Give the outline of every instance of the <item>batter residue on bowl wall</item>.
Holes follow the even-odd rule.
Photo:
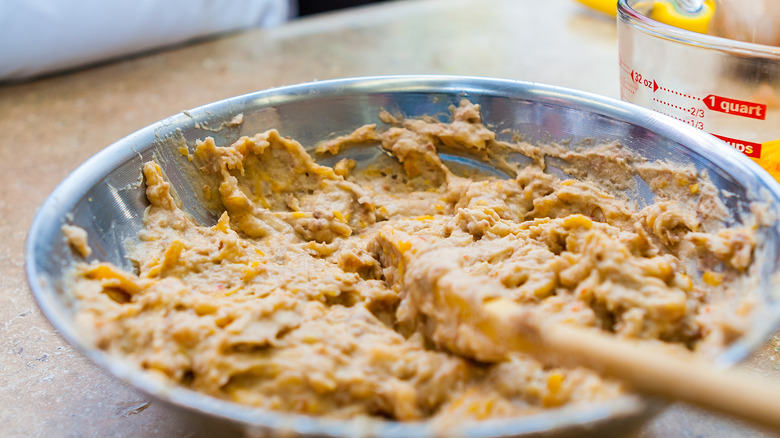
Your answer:
[[[617,397],[624,388],[588,369],[562,367],[519,353],[496,351],[469,323],[470,304],[503,296],[552,320],[604,329],[625,338],[637,338],[708,354],[719,351],[745,331],[754,299],[735,286],[747,280],[756,241],[751,227],[727,228],[721,224],[727,216],[713,187],[696,171],[641,161],[615,144],[583,149],[501,142],[481,121],[479,107],[464,101],[452,110],[450,122],[382,116],[389,127],[364,126],[353,133],[319,145],[316,152],[326,157],[352,147],[381,147],[388,154],[367,167],[345,158],[332,167],[318,165],[300,144],[271,130],[220,148],[209,138],[196,145],[193,163],[219,183],[205,192],[226,209],[215,226],[199,226],[180,209],[170,186],[155,161],[143,166],[149,202],[144,228],[130,252],[138,272],[126,272],[108,263],[81,263],[74,269],[71,288],[78,300],[78,324],[97,346],[176,383],[224,399],[268,409],[343,418],[365,415],[401,420],[459,421],[524,415],[552,407]],[[500,151],[519,150],[533,157],[534,164],[513,169],[514,178],[455,175],[437,152],[446,148],[500,159]],[[656,192],[656,203],[642,207],[621,194],[636,173]],[[570,162],[569,172],[581,178],[561,179],[543,171],[546,155]],[[599,174],[612,179],[599,184]]]

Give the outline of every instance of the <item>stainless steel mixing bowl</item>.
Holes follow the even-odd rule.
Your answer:
[[[89,345],[73,326],[74,298],[63,288],[64,273],[75,258],[60,229],[67,222],[87,229],[94,252],[88,259],[108,261],[130,269],[122,244],[141,229],[143,212],[147,205],[141,174],[142,162],[154,158],[160,163],[182,201],[184,210],[203,223],[212,223],[218,214],[201,203],[197,173],[178,149],[186,144],[191,148],[196,139],[213,136],[218,144],[227,145],[239,137],[274,128],[311,148],[318,140],[347,132],[366,123],[379,123],[378,112],[382,109],[408,116],[447,115],[449,106],[465,97],[482,106],[484,121],[509,138],[512,131],[522,133],[528,141],[566,141],[584,145],[617,140],[627,148],[651,160],[694,165],[698,170],[707,171],[714,184],[723,191],[722,199],[738,223],[748,216],[751,201],[768,201],[770,213],[780,214],[780,185],[752,161],[708,134],[649,110],[628,103],[570,89],[524,82],[470,77],[426,76],[400,76],[333,80],[272,89],[231,98],[177,114],[141,130],[107,147],[68,176],[41,206],[28,235],[26,261],[29,284],[42,310],[56,329],[95,363],[137,388],[200,419],[207,417],[226,427],[254,435],[266,432],[337,436],[375,435],[380,436],[428,436],[442,433],[427,423],[400,423],[384,421],[339,421],[266,411],[240,406],[158,381],[134,367]],[[570,436],[620,434],[635,428],[658,411],[662,404],[647,398],[628,396],[611,402],[563,408],[521,418],[479,422],[459,426],[456,434],[466,436]],[[780,231],[776,225],[762,228],[756,258],[762,265],[761,293],[766,304],[749,334],[719,358],[725,364],[733,364],[754,350],[778,325],[778,304],[772,280],[780,262]],[[244,116],[241,125],[228,122],[240,113]],[[652,197],[650,191],[640,192],[637,196]],[[559,170],[550,162],[550,171]]]

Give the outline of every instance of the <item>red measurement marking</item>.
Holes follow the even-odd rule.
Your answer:
[[[628,65],[623,62],[622,58],[619,58],[619,64],[621,68],[624,72],[629,73],[630,70]]]
[[[691,124],[691,121],[677,117],[673,115],[657,110],[654,110],[659,113],[677,120],[683,122],[687,124]]]
[[[736,139],[715,134],[711,134],[722,140],[749,157],[756,158],[760,158],[761,152],[761,143],[751,142],[743,140]]]
[[[699,101],[702,100],[701,98],[685,93],[680,92],[670,89],[663,87],[658,87],[663,91],[683,97]]]
[[[710,94],[704,98],[704,102],[707,107],[714,111],[755,119],[765,120],[766,114],[766,105],[764,104],[728,98]]]
[[[657,98],[653,98],[654,101],[662,104],[665,105],[669,106],[678,110],[685,111],[689,110],[688,109],[683,107],[678,106],[668,102],[661,100]]]
[[[631,79],[639,85],[643,85],[646,87],[651,88],[655,93],[659,87],[654,79],[643,78],[642,74],[633,70],[631,72]]]
[[[702,121],[698,121],[694,119],[684,119],[664,112],[657,109],[652,109],[655,111],[666,116],[677,120],[687,124],[695,128],[700,130],[704,130],[704,125]]]
[[[702,99],[698,97],[694,96],[690,94],[677,91],[659,85],[654,79],[646,78],[640,73],[632,69],[630,75],[633,81],[639,85],[643,85],[648,88],[652,89],[654,93],[660,90],[679,96],[687,98],[694,100],[701,101]]]
[[[625,78],[621,78],[620,80],[621,84],[621,89],[627,91],[629,91],[632,95],[636,93],[636,89],[635,85],[630,82],[628,82]]]

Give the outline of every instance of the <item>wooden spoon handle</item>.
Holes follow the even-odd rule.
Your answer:
[[[750,376],[737,371],[716,370],[711,364],[658,351],[633,342],[621,340],[607,334],[562,324],[546,326],[541,336],[541,345],[546,349],[570,355],[581,364],[603,372],[625,382],[631,387],[643,393],[656,395],[672,400],[684,401],[708,409],[765,426],[780,431],[780,384],[755,376]]]
[[[549,323],[528,312],[519,311],[515,304],[497,300],[484,307],[494,341],[507,351],[523,351],[539,355],[559,358],[565,363],[585,366],[622,381],[637,391],[689,403],[780,431],[780,383],[734,371],[720,370],[684,351],[674,352],[655,346],[618,338],[602,331],[560,323]]]

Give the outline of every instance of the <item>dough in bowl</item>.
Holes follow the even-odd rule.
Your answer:
[[[202,226],[184,214],[158,163],[148,161],[143,168],[149,205],[144,229],[129,247],[134,273],[100,261],[75,265],[69,287],[77,298],[77,325],[97,346],[167,380],[221,399],[266,409],[346,419],[364,416],[402,421],[431,420],[448,423],[525,415],[555,407],[614,398],[626,391],[620,383],[583,368],[560,366],[551,360],[497,350],[469,317],[476,307],[496,297],[506,298],[549,320],[601,329],[617,336],[713,356],[744,333],[757,298],[749,291],[755,239],[753,226],[727,227],[728,214],[709,180],[693,169],[646,161],[615,144],[583,147],[504,141],[482,123],[478,106],[463,100],[445,123],[433,118],[405,119],[382,112],[384,127],[369,125],[319,144],[311,156],[303,146],[273,130],[240,139],[228,147],[217,147],[211,137],[197,143],[190,158],[204,178],[204,196],[224,211],[216,225]],[[491,175],[460,164],[462,155],[484,159],[509,177]],[[654,202],[644,206],[635,196],[637,178],[656,194]],[[369,163],[349,158],[349,152],[366,148],[383,151]],[[547,172],[550,159],[562,163],[563,172]],[[525,165],[511,157],[526,156]]]

